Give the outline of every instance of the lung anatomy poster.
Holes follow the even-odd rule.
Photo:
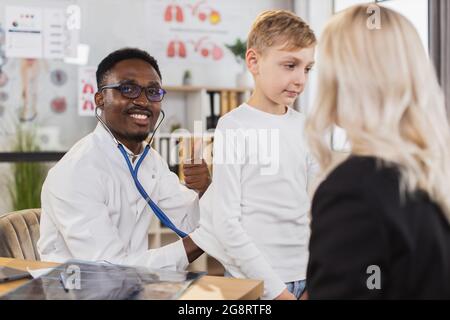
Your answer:
[[[96,78],[96,74],[97,66],[84,66],[78,68],[78,114],[81,116],[95,116],[95,103],[94,96],[97,91]]]
[[[237,1],[199,0],[195,1],[189,0],[175,0],[171,1],[151,0],[146,3],[146,14],[149,27],[149,41],[152,51],[157,51],[161,60],[183,62],[181,61],[210,64],[232,58],[225,45],[233,43],[238,36],[244,41],[248,30],[239,30],[237,21],[242,21],[243,15],[247,18],[249,11],[244,1]]]

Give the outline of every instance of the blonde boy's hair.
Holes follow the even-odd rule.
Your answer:
[[[284,49],[291,50],[302,48],[307,48],[316,44],[316,38],[313,31],[306,22],[296,15],[291,12],[284,10],[268,10],[259,14],[253,23],[248,36],[247,45],[247,49],[254,49],[261,54],[266,49],[275,45],[285,44]]]

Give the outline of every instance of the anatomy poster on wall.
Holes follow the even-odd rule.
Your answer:
[[[91,66],[87,66],[83,67],[80,67],[78,73],[78,114],[81,116],[95,116],[95,104],[94,95],[97,90],[96,79],[96,71],[97,67]]]
[[[5,11],[6,17],[5,29],[6,31],[6,54],[10,57],[37,58],[43,58],[43,11],[41,8],[29,7],[7,6]]]
[[[43,42],[44,40],[43,54],[45,58],[52,59],[60,59],[64,58],[65,54],[65,46],[66,30],[65,32],[66,17],[65,12],[61,9],[44,9],[44,35]]]
[[[157,30],[157,32],[149,32],[149,42],[153,51],[164,53],[159,56],[161,60],[182,62],[211,63],[219,62],[225,59],[232,59],[225,45],[234,42],[238,36],[244,40],[248,31],[235,22],[245,20],[251,21],[253,14],[250,7],[245,1],[191,0],[180,0],[172,1],[152,0],[147,2],[146,13],[150,25],[148,30]]]
[[[8,57],[27,58],[36,58],[59,59],[66,57],[72,57],[75,55],[74,50],[78,45],[78,40],[79,26],[70,24],[73,14],[69,12],[68,14],[64,7],[54,8],[24,7],[18,6],[6,6],[5,10],[6,18],[6,54]]]

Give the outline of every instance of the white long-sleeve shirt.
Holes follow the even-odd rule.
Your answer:
[[[43,187],[41,196],[42,209],[38,247],[41,260],[62,262],[72,258],[93,261],[106,260],[112,263],[128,265],[140,265],[154,268],[185,269],[189,263],[181,240],[161,248],[148,250],[148,233],[151,220],[157,218],[137,189],[124,159],[108,132],[99,124],[93,132],[78,142],[49,172]],[[180,184],[177,176],[169,170],[168,166],[156,151],[151,149],[142,163],[138,173],[139,180],[151,198],[161,208],[177,227],[185,232],[190,232],[198,226],[199,215],[198,198],[197,194]]]
[[[201,199],[200,204],[201,215],[199,228],[191,234],[193,241],[200,247],[220,261],[233,276],[243,278],[263,279],[265,286],[264,298],[272,299],[279,295],[286,287],[285,283],[305,279],[308,256],[308,247],[310,232],[308,215],[310,202],[307,192],[307,188],[318,167],[309,154],[304,139],[304,116],[290,107],[284,115],[273,115],[244,104],[220,119],[215,133],[214,146],[213,183]]]

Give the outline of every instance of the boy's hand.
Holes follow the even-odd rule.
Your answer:
[[[309,299],[308,292],[305,290],[300,297],[299,300],[307,300]]]
[[[281,294],[274,299],[275,300],[297,300],[295,296],[290,292],[289,292],[287,288],[283,290]]]

